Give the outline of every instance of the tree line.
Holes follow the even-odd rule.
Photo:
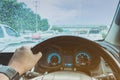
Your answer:
[[[17,0],[0,0],[0,23],[3,24],[9,25],[11,27],[20,32],[26,30],[30,30],[34,31],[39,30],[44,31],[48,30],[48,29],[50,26],[47,19],[41,19],[41,16],[35,13],[29,8],[27,8],[27,7],[24,3],[20,2],[17,2]]]

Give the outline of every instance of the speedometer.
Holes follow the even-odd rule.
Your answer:
[[[76,59],[75,57],[76,61],[75,59],[77,65],[82,66],[89,65],[91,62],[91,58],[89,54],[86,52],[82,51],[76,54]]]
[[[61,62],[61,57],[59,53],[55,52],[51,52],[48,56],[47,61],[50,66],[56,66],[60,64]]]

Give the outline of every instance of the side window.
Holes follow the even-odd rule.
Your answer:
[[[0,38],[3,38],[4,36],[4,34],[2,28],[0,26]]]
[[[17,33],[15,31],[8,27],[5,27],[6,31],[9,36],[12,36],[17,37]]]

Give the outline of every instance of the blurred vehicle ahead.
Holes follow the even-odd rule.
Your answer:
[[[82,37],[92,40],[102,40],[103,39],[102,34],[99,30],[95,29],[92,29],[87,31],[83,31],[78,35],[81,37]]]
[[[7,41],[7,44],[14,43],[18,43],[24,40],[24,38],[20,36],[20,34],[9,26],[8,25],[0,24],[0,43],[6,43]]]

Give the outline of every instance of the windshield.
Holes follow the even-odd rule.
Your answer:
[[[16,48],[23,46],[27,46],[32,47],[42,41],[55,36],[68,35],[73,35],[83,37],[92,40],[101,40],[105,38],[109,29],[116,10],[117,6],[119,0],[0,0],[0,51],[3,52],[14,52]]]

